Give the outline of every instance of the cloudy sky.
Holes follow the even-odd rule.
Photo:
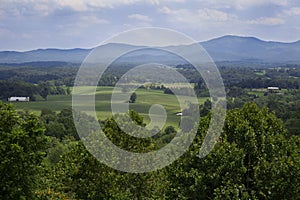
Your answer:
[[[243,36],[253,36],[264,40],[268,40],[290,42],[300,40],[300,1],[296,0],[229,0],[225,1],[221,0],[0,0],[0,50],[17,50],[21,51],[42,48],[72,48],[77,47],[84,48],[88,48],[96,46],[104,40],[120,32],[139,27],[161,27],[173,29],[184,33],[198,41],[202,41],[229,34]]]

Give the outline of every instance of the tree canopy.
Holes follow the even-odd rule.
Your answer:
[[[26,113],[17,113],[12,106],[8,104],[4,104],[0,102],[0,153],[1,157],[0,162],[0,173],[1,171],[0,180],[0,199],[29,199],[33,198],[35,190],[37,187],[37,183],[39,167],[45,155],[46,144],[46,140],[43,134],[45,129],[36,116]]]

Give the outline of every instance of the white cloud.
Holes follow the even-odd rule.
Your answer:
[[[267,17],[263,18],[261,18],[253,20],[250,20],[246,22],[249,24],[264,25],[272,26],[277,25],[281,25],[285,23],[285,20],[284,20],[280,18],[272,17],[274,18],[270,17],[269,18]]]
[[[228,20],[233,16],[229,14],[224,12],[213,9],[201,9],[200,11],[199,9],[197,13],[203,16],[205,17],[203,18],[211,19],[217,21],[226,21]]]
[[[87,30],[91,30],[96,27],[100,25],[105,25],[110,24],[110,22],[104,19],[102,19],[92,15],[81,15],[75,20],[70,23],[66,24],[66,23],[59,24],[57,25],[59,32],[61,32],[72,35],[77,34],[77,35]],[[75,30],[77,31],[74,31]]]
[[[54,3],[61,7],[69,7],[76,11],[85,11],[98,9],[103,8],[113,8],[117,6],[127,5],[136,3],[140,1],[140,0],[96,0],[54,0]]]
[[[85,43],[92,45],[92,38],[104,39],[118,32],[133,28],[149,26],[153,26],[164,27],[174,29],[185,33],[200,40],[204,40],[227,34],[244,35],[250,35],[270,40],[294,40],[299,39],[300,32],[298,26],[300,18],[300,1],[290,0],[229,0],[225,1],[217,0],[193,0],[189,1],[185,0],[0,0],[0,41],[2,48],[11,48],[10,46],[18,47],[23,44],[25,48],[42,45],[47,46],[60,45],[80,46]],[[28,37],[29,35],[34,39],[23,39]],[[24,31],[27,35],[21,35]],[[46,41],[42,44],[38,41]],[[45,40],[46,34],[49,39]]]
[[[135,19],[140,21],[151,22],[152,20],[149,16],[138,14],[132,14],[127,17],[130,19]]]
[[[11,8],[18,9],[20,13],[21,12],[39,12],[43,15],[47,14],[57,9],[66,8],[64,7],[70,8],[76,11],[90,11],[99,9],[112,8],[116,7],[117,6],[128,5],[133,4],[139,2],[144,2],[141,0],[3,0],[5,1],[0,3],[0,9],[4,9],[4,10],[8,8],[12,10],[14,10]],[[147,0],[148,4],[152,2],[152,0]],[[26,11],[26,8],[31,8],[29,9]]]
[[[300,7],[294,7],[287,10],[284,10],[283,13],[289,16],[291,16],[300,15]]]
[[[52,12],[53,10],[53,8],[52,8],[46,4],[35,4],[33,7],[34,10],[39,12],[40,14],[45,16]]]
[[[267,5],[274,5],[285,6],[289,5],[291,0],[232,0],[222,1],[222,2],[219,0],[209,0],[211,1],[205,0],[197,0],[198,3],[204,6],[206,6],[212,8],[233,8],[237,9],[242,10],[258,6]]]
[[[60,6],[65,7],[69,7],[77,11],[84,11],[102,8],[112,8],[120,6],[129,5],[131,5],[137,3],[149,4],[156,5],[160,5],[166,3],[182,3],[186,1],[184,0],[55,0],[56,3]]]
[[[58,7],[60,8],[64,7],[68,7],[76,11],[88,11],[97,9],[112,8],[119,7],[117,6],[132,5],[138,3],[148,4],[155,5],[161,5],[167,3],[183,3],[186,1],[184,0],[19,0],[19,3],[26,3],[39,4],[43,3],[43,4],[48,6],[49,8],[47,9],[54,9]]]
[[[102,19],[92,15],[88,15],[86,16],[81,16],[80,19],[79,23],[83,23],[84,25],[84,23],[93,24],[109,24],[110,22],[108,20]]]
[[[177,3],[184,3],[187,1],[185,0],[148,0],[149,3],[156,5],[159,5],[167,3],[174,3],[172,4]],[[146,2],[147,2],[147,1],[143,1]]]
[[[63,7],[69,7],[77,11],[86,11],[88,8],[88,1],[85,2],[84,0],[57,0],[53,3],[56,3],[58,6]]]
[[[266,5],[271,4],[275,5],[284,6],[288,5],[289,1],[287,0],[229,0],[235,7],[241,9],[245,9],[250,7]]]
[[[200,9],[193,11],[187,9],[183,9],[173,10],[167,7],[164,7],[159,11],[165,14],[169,15],[171,21],[183,22],[188,24],[192,24],[192,25],[206,21],[221,22],[223,22],[231,20],[237,18],[234,15],[224,12],[214,9],[207,9],[209,8]]]

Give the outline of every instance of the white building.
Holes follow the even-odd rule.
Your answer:
[[[276,93],[279,92],[280,88],[278,87],[268,87],[267,90],[272,93]]]
[[[10,102],[29,102],[29,97],[9,97],[8,100]]]

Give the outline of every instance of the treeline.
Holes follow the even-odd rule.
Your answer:
[[[11,81],[7,80],[9,81],[0,81],[0,99],[6,101],[7,101],[8,98],[12,96],[17,96],[30,97],[31,100],[35,100],[35,96],[33,95],[37,94],[37,87],[34,85],[29,83],[18,81]]]
[[[63,85],[72,86],[79,67],[79,65],[70,63],[58,62],[35,62],[33,63],[11,64],[0,64],[0,80],[17,80],[31,83],[36,84],[39,82],[54,81],[58,81],[57,84]]]
[[[270,86],[279,87],[285,89],[299,89],[300,85],[300,65],[294,66],[279,66],[275,68],[265,68],[259,69],[247,67],[229,67],[219,66],[219,70],[221,74],[224,83],[226,87],[238,87],[251,89],[256,88],[266,88]],[[175,68],[181,73],[192,83],[195,83],[199,89],[201,85],[205,84],[203,80],[198,73],[192,66],[188,65],[179,65]]]
[[[31,102],[36,100],[36,95],[38,95],[45,99],[47,99],[48,94],[49,95],[64,95],[72,93],[70,87],[64,86],[58,86],[54,84],[56,83],[50,82],[39,82],[38,84],[34,84],[26,82],[13,80],[0,80],[0,100],[7,101],[8,98],[13,96],[24,97],[30,97]]]
[[[221,62],[218,67],[226,87],[238,87],[251,89],[252,88],[265,88],[270,86],[274,86],[286,89],[299,89],[300,85],[300,65],[277,65],[272,68],[268,65],[269,68],[255,68],[255,66],[245,66],[240,62],[240,66],[236,65],[231,66],[228,64],[224,66]],[[55,82],[55,85],[64,86],[73,86],[76,75],[79,68],[79,64],[55,62],[38,62],[34,63],[10,64],[4,64],[0,65],[0,80],[19,80],[36,84],[40,82],[46,82],[50,81]],[[123,75],[134,66],[129,64],[112,63],[104,73],[98,83],[99,86],[114,86],[120,78]],[[197,84],[203,81],[198,72],[190,65],[186,64],[187,65],[179,65],[174,68],[182,74],[192,83]],[[198,90],[199,95],[205,94],[202,91]],[[143,80],[142,74],[141,79]]]
[[[73,63],[59,62],[29,62],[31,63],[9,64],[0,64],[0,80],[17,80],[37,84],[40,82],[46,82],[50,81],[55,83],[55,85],[64,86],[73,86],[76,75],[79,68],[80,64]],[[115,63],[106,70],[99,81],[99,86],[114,86],[122,75],[134,66],[127,64],[119,64]]]
[[[230,110],[227,114],[223,131],[210,154],[203,158],[198,158],[200,145],[204,140],[210,120],[210,114],[201,117],[196,137],[193,143],[185,154],[172,164],[162,169],[150,173],[134,174],[117,171],[101,163],[90,154],[76,135],[72,122],[71,109],[66,109],[54,114],[51,110],[44,110],[40,116],[33,115],[25,112],[17,113],[11,105],[0,103],[0,153],[1,157],[0,164],[1,173],[0,192],[0,199],[162,199],[297,199],[300,195],[300,136],[288,136],[281,120],[266,108],[259,109],[257,105],[253,103],[246,104],[240,109]],[[108,138],[118,146],[129,151],[138,152],[148,152],[158,149],[175,136],[171,127],[164,134],[172,137],[162,143],[158,142],[159,138],[138,139],[125,134],[116,124],[114,117],[100,122],[103,130]],[[128,114],[138,125],[145,126],[143,119],[136,112],[132,112]],[[93,119],[86,116],[86,123]],[[49,125],[56,122],[58,125]]]

